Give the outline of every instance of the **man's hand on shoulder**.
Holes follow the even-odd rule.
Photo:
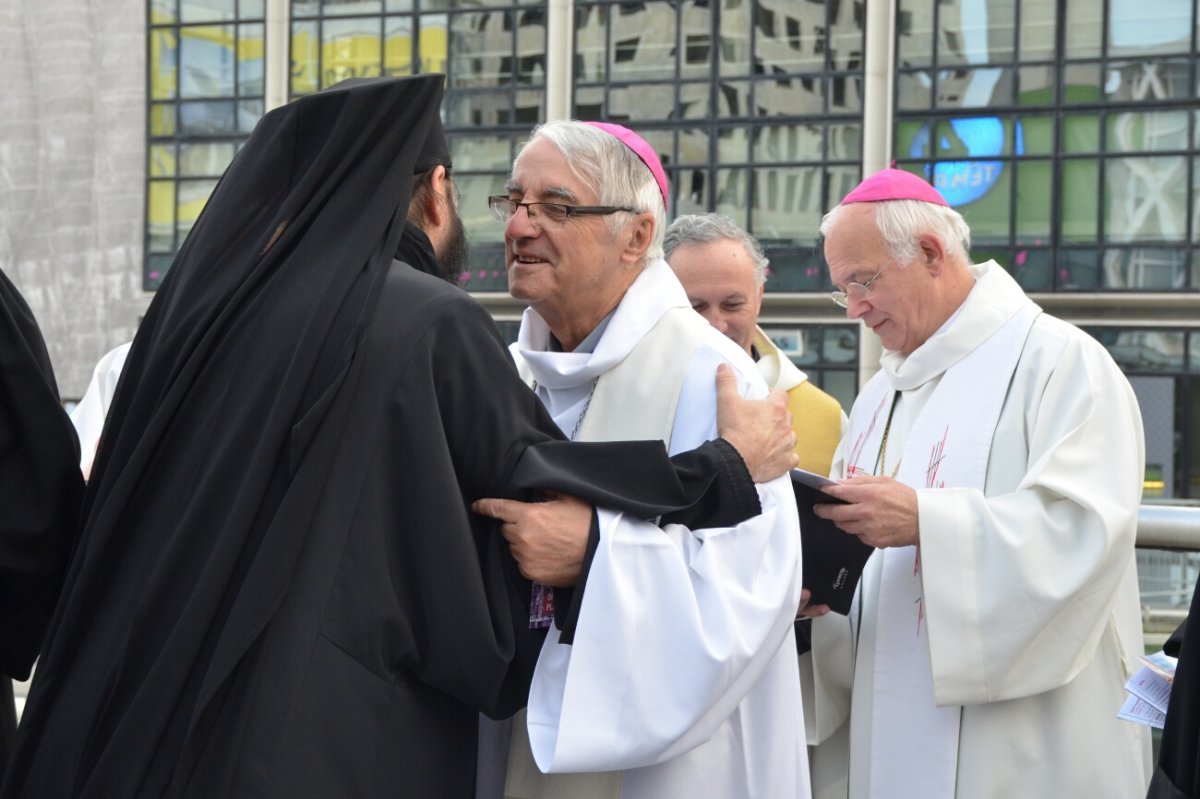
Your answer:
[[[794,452],[796,439],[787,405],[787,394],[781,390],[772,390],[766,400],[748,400],[741,397],[733,369],[727,364],[720,364],[716,373],[718,434],[735,448],[744,460],[753,480],[757,483],[765,482],[786,473],[797,464],[798,459]]]
[[[501,531],[508,543],[522,575],[531,580],[555,587],[565,587],[574,585],[582,567],[591,526],[593,509],[588,502],[564,494],[551,494],[547,501],[530,503],[513,500],[494,498],[479,499],[471,505],[475,512],[502,522]]]

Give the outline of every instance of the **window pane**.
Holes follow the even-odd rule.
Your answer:
[[[450,59],[450,86],[456,88],[495,86],[513,81],[514,63],[511,36],[503,24],[506,12],[482,12],[466,14],[456,14],[451,20]]]
[[[512,155],[512,144],[511,137],[507,135],[471,135],[455,134],[448,137],[456,171],[484,171],[488,170],[505,171],[511,169]]]
[[[178,237],[181,242],[190,231],[216,185],[217,180],[185,180],[178,183],[176,215],[176,228]]]
[[[1065,103],[1094,103],[1100,101],[1102,96],[1101,91],[1102,81],[1100,64],[1084,63],[1082,64],[1069,64],[1063,68],[1063,98]]]
[[[317,92],[319,86],[319,76],[317,23],[313,22],[292,23],[291,39],[290,90],[293,97]]]
[[[1099,336],[1114,359],[1124,371],[1164,370],[1183,371],[1184,333],[1181,331],[1125,330],[1114,334],[1110,330],[1107,335]]]
[[[1016,154],[1033,155],[1049,155],[1054,153],[1054,117],[1048,116],[1022,115],[1017,121],[1015,131],[1017,142]]]
[[[1021,61],[1050,60],[1054,58],[1056,46],[1055,5],[1044,0],[1021,0],[1020,55]]]
[[[264,92],[264,25],[256,23],[239,26],[239,39],[237,47],[238,63],[237,91],[240,96],[253,95],[261,96]]]
[[[188,102],[179,104],[179,135],[187,136],[228,135],[237,132],[234,101],[209,101],[207,102]]]
[[[163,25],[176,24],[178,20],[176,0],[150,0],[149,19],[151,25]]]
[[[716,211],[729,217],[743,227],[747,227],[747,213],[749,186],[749,170],[743,169],[718,169],[717,173],[716,200]]]
[[[759,28],[755,54],[760,68],[768,74],[823,70],[825,64],[828,47],[825,16],[826,3],[809,3],[781,4],[773,10],[764,3],[758,3]],[[764,32],[763,23],[770,19],[771,33]]]
[[[826,210],[830,209],[839,202],[862,180],[861,166],[857,165],[844,167],[832,166],[826,169],[827,192],[824,204]],[[818,231],[815,227],[811,233],[814,239],[818,235]]]
[[[896,13],[896,22],[898,29],[898,63],[904,66],[925,66],[933,64],[933,38],[934,6],[932,0],[900,0]]]
[[[644,84],[632,86],[612,88],[609,93],[607,115],[613,118],[637,121],[654,120],[669,120],[674,117],[675,101],[675,86],[671,82],[662,84]]]
[[[1062,227],[1061,237],[1067,241],[1091,242],[1095,240],[1097,235],[1099,176],[1098,163],[1093,159],[1077,160],[1063,160],[1061,165],[1062,175],[1062,186],[1059,198]]]
[[[1011,105],[1013,101],[1013,70],[989,68],[968,70],[945,70],[938,73],[937,106],[941,108],[981,108],[999,105]]]
[[[677,116],[680,119],[691,119],[708,120],[713,116],[710,95],[711,86],[707,83],[684,83],[678,85],[679,95],[679,104]]]
[[[174,253],[175,184],[171,181],[150,181],[147,188],[147,245],[150,252]]]
[[[932,104],[932,90],[933,82],[931,72],[902,72],[897,75],[897,105],[899,110],[928,110]]]
[[[734,9],[731,3],[725,3],[720,12],[719,48],[718,53],[718,74],[724,78],[749,76],[752,72],[751,53],[751,14],[758,3],[744,2]]]
[[[1142,60],[1133,62],[1113,62],[1109,64],[1104,88],[1107,101],[1129,101],[1152,102],[1160,100],[1186,100],[1190,97],[1189,82],[1192,69],[1190,63],[1184,60],[1170,61],[1155,61]]]
[[[238,14],[241,20],[265,19],[265,13],[264,0],[238,0]]]
[[[1065,25],[1067,58],[1092,58],[1099,57],[1101,53],[1101,39],[1103,27],[1103,3],[1098,3],[1093,0],[1067,0]]]
[[[849,1],[833,4],[825,3],[827,11],[837,14],[830,22],[829,42],[831,67],[835,70],[848,71],[861,71],[863,62],[864,36],[862,24],[863,18],[859,11],[859,6]]]
[[[679,151],[677,156],[679,165],[695,165],[706,166],[711,162],[710,145],[711,138],[707,128],[694,128],[679,130]],[[726,131],[720,131],[718,135],[718,160],[724,160],[725,145],[722,139]],[[745,147],[743,142],[741,156],[731,159],[737,161],[745,162]]]
[[[673,198],[675,205],[674,216],[696,213],[704,213],[709,210],[709,203],[712,185],[711,171],[706,167],[675,169],[672,181],[674,187]],[[741,219],[739,224],[745,221]]]
[[[1020,84],[1018,94],[1016,98],[1018,104],[1026,106],[1045,105],[1052,105],[1055,100],[1055,83],[1056,67],[1049,65],[1020,68],[1018,74]]]
[[[377,14],[381,13],[382,7],[380,0],[321,0],[321,12],[327,16],[343,16]]]
[[[1108,115],[1106,149],[1110,152],[1137,152],[1187,149],[1189,140],[1189,113],[1184,111],[1162,111],[1158,112],[1133,112]]]
[[[1056,277],[1059,288],[1072,291],[1089,291],[1097,289],[1099,285],[1099,277],[1097,263],[1097,250],[1089,249],[1065,249],[1059,252],[1059,267]]]
[[[226,169],[233,157],[236,146],[231,142],[208,142],[210,143],[180,144],[179,149],[179,175],[186,177],[219,177]]]
[[[177,37],[174,29],[151,29],[149,33],[149,71],[150,93],[152,99],[174,99],[177,91]]]
[[[234,96],[235,26],[200,26],[181,29],[180,44],[180,96],[184,98],[219,97]]]
[[[418,72],[423,73],[434,72],[444,74],[447,70],[448,52],[447,29],[447,16],[443,14],[422,14],[419,18],[418,61]]]
[[[1110,56],[1145,55],[1167,53],[1186,53],[1191,49],[1192,17],[1192,0],[1156,0],[1152,3],[1147,3],[1143,0],[1109,0],[1109,11],[1108,42]]]
[[[1051,238],[1053,183],[1053,162],[1049,160],[1030,160],[1017,162],[1008,168],[1016,170],[1016,240],[1027,243],[1044,244]]]
[[[381,42],[379,17],[358,19],[341,19],[325,20],[322,29],[321,87],[327,87],[346,79],[357,77],[377,77],[381,75]]]
[[[767,167],[756,169],[751,222],[754,233],[761,238],[784,238],[809,237],[818,229],[821,218],[825,211],[822,187],[823,170],[822,166],[801,166],[797,167]]]
[[[176,158],[174,145],[168,144],[154,144],[149,146],[148,153],[149,166],[148,170],[151,177],[173,177],[176,172]]]
[[[718,107],[715,115],[722,117],[747,117],[752,115],[751,94],[750,82],[742,81],[722,81],[718,86]]]
[[[575,50],[575,76],[577,83],[599,82],[605,80],[607,75],[606,43],[605,39],[606,21],[606,7],[595,6],[589,7],[576,6],[574,42]]]
[[[680,76],[684,78],[707,78],[711,73],[712,65],[715,61],[718,43],[713,40],[711,33],[712,27],[713,9],[706,3],[689,0],[681,4],[680,19],[682,42],[682,56],[679,60]]]
[[[1186,240],[1187,184],[1187,159],[1181,156],[1163,157],[1137,157],[1108,159],[1105,166],[1105,239],[1109,241]]]
[[[939,16],[940,40],[941,46],[938,53],[938,64],[944,66],[993,63],[1011,61],[1013,56],[1013,29],[1015,13],[1014,0],[979,0],[971,3],[942,4]]]
[[[1063,148],[1065,153],[1093,153],[1099,151],[1100,135],[1100,117],[1095,113],[1075,116],[1064,116],[1063,121]]]
[[[518,15],[518,23],[515,31],[517,52],[516,75],[518,82],[528,85],[543,86],[546,82],[546,57],[547,41],[546,12],[541,8],[534,8],[521,11]]]
[[[151,105],[149,113],[149,132],[151,137],[169,137],[175,135],[175,122],[176,108],[174,104],[160,104]]]
[[[610,75],[612,81],[672,79],[675,74],[676,13],[673,7],[664,3],[640,3],[620,6],[610,18],[608,55]]]
[[[1186,252],[1175,249],[1153,248],[1137,248],[1130,250],[1108,250],[1102,254],[1102,274],[1105,288],[1136,290],[1169,290],[1182,288],[1186,285],[1187,263]]]
[[[862,155],[862,126],[857,123],[845,123],[843,124],[831,124],[827,128],[828,157],[830,161],[841,161],[848,160],[861,163]]]
[[[183,23],[198,22],[221,22],[235,19],[235,0],[180,0],[180,18]]]
[[[264,101],[260,98],[239,101],[237,105],[237,129],[239,133],[248,135],[253,129],[264,114]]]
[[[826,83],[825,78],[818,75],[810,75],[779,80],[757,81],[755,85],[755,106],[758,114],[785,116],[808,115],[820,115],[824,112]]]
[[[461,195],[459,210],[467,237],[474,247],[486,244],[502,244],[504,225],[495,221],[491,216],[485,200],[489,196],[504,193],[504,186],[507,176],[507,167],[503,173],[476,175],[467,175],[455,174],[454,178]],[[457,167],[459,160],[459,151],[457,146],[452,150]]]
[[[791,125],[789,126],[767,126],[758,128],[755,132],[753,143],[753,157],[755,161],[769,163],[791,161],[820,161],[823,156],[823,127],[816,125]]]
[[[413,53],[412,18],[405,16],[398,17],[385,17],[384,22],[384,73],[389,76],[400,77],[412,75],[414,59]],[[458,76],[461,70],[456,68],[453,73]]]
[[[1014,278],[1025,292],[1045,292],[1053,289],[1053,266],[1049,250],[1043,249],[1018,250],[1013,258],[1010,270]]]

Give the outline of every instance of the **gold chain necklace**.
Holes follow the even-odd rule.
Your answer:
[[[892,402],[886,422],[882,437],[881,445],[874,472],[877,475],[883,474],[886,470],[886,452],[891,423],[892,423],[894,413],[899,397],[899,392],[894,392]],[[902,463],[903,456],[900,457],[889,476],[894,479],[897,475]]]

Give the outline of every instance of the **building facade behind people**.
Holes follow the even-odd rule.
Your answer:
[[[74,543],[75,523],[84,488],[77,464],[77,445],[67,415],[60,405],[54,373],[38,324],[15,285],[0,271],[0,775],[2,779],[17,724],[11,678],[27,679],[41,645],[45,624],[53,610],[65,572],[65,562]]]
[[[582,556],[592,563],[583,587],[576,587],[577,617],[554,622],[537,663],[525,725],[514,728],[507,797],[795,797],[809,794],[792,621],[800,594],[798,519],[787,478],[757,487],[763,513],[747,522],[699,530],[670,525],[664,531],[629,515],[602,514]],[[571,121],[539,126],[515,160],[506,195],[490,198],[494,214],[504,222],[510,294],[528,305],[513,352],[545,406],[568,437],[581,440],[659,439],[674,453],[710,436],[715,420],[710,372],[721,362],[732,364],[744,392],[765,393],[765,385],[747,354],[693,313],[687,295],[661,256],[667,183],[655,153],[641,137],[621,126]],[[508,518],[518,534],[523,521]]]
[[[461,237],[439,111],[444,75],[348,82],[267,113],[227,171],[140,324],[109,411],[89,486],[79,544],[46,638],[1,794],[7,797],[268,796],[466,798],[473,795],[477,713],[507,715],[522,705],[542,635],[528,628],[528,587],[492,522],[469,512],[470,500],[483,496],[521,496],[567,476],[583,494],[607,483],[606,500],[650,515],[680,512],[694,504],[686,470],[626,481],[646,463],[667,463],[661,446],[636,445],[615,479],[603,459],[571,457],[554,424],[519,377],[486,310],[442,278]],[[548,483],[520,483],[535,450]],[[715,443],[710,465],[738,459],[731,448]],[[622,505],[644,481],[655,502]],[[753,483],[730,482],[753,494]]]
[[[858,396],[833,470],[843,484],[829,491],[850,504],[817,506],[818,512],[878,549],[867,565],[850,618],[831,615],[813,621],[817,691],[840,693],[849,713],[849,796],[926,799],[1143,795],[1150,772],[1147,728],[1116,719],[1125,681],[1143,650],[1134,545],[1145,452],[1140,413],[1130,385],[1102,346],[1077,328],[1040,311],[998,263],[971,264],[967,223],[927,182],[893,168],[868,178],[822,220],[821,230],[836,301],[882,340],[881,370]]]
[[[797,440],[795,448],[800,468],[827,476],[846,418],[837,400],[811,383],[808,378],[776,345],[758,324],[769,264],[759,242],[727,217],[714,213],[679,216],[666,230],[663,246],[665,258],[685,289],[694,310],[752,356],[768,387],[786,390]]]

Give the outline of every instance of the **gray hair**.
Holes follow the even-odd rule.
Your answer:
[[[549,140],[563,155],[573,175],[597,191],[599,205],[628,206],[653,215],[654,233],[644,259],[644,264],[663,257],[662,243],[666,224],[666,212],[663,195],[653,174],[636,153],[614,136],[602,130],[575,120],[559,120],[545,123],[534,128],[526,145],[541,138]],[[610,229],[615,234],[627,221],[618,213],[606,218]],[[521,157],[519,153],[514,160],[514,170]]]
[[[769,263],[759,242],[727,216],[714,213],[684,215],[677,218],[668,228],[664,236],[663,249],[667,260],[678,247],[702,244],[723,240],[731,240],[740,243],[744,248],[754,267],[755,286],[763,286],[767,278],[767,268]]]
[[[874,219],[876,227],[884,241],[890,257],[899,263],[910,263],[919,253],[919,236],[931,232],[941,240],[950,259],[962,265],[969,265],[970,229],[961,215],[951,208],[917,200],[904,200],[874,201]],[[820,234],[826,238],[838,222],[845,206],[840,204],[824,216],[820,225]]]

